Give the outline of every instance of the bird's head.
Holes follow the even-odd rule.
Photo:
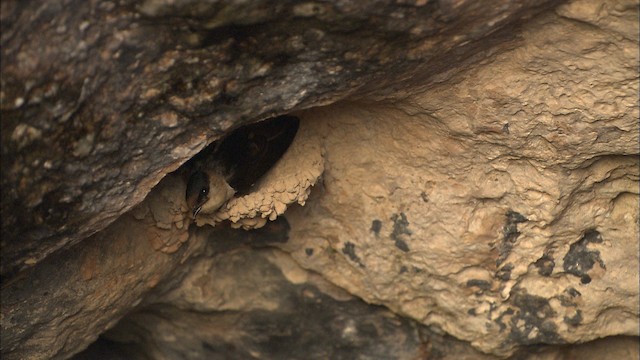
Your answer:
[[[186,201],[189,208],[192,212],[194,219],[201,210],[203,205],[208,201],[210,188],[208,176],[204,171],[195,171],[189,179],[186,190]]]
[[[202,170],[198,170],[191,175],[188,181],[186,191],[186,201],[194,219],[199,213],[210,214],[216,211],[227,201],[233,196],[235,192],[229,185],[223,176],[213,171]]]

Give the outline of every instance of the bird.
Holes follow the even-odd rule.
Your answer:
[[[299,126],[299,118],[289,115],[283,115],[240,127],[207,147],[203,151],[187,162],[188,176],[185,197],[187,205],[194,219],[200,214],[211,214],[215,212],[234,196],[240,196],[249,193],[258,181],[286,152],[296,136]]]
[[[234,196],[235,190],[227,183],[227,178],[221,170],[214,167],[215,168],[204,170],[200,169],[196,171],[191,175],[187,184],[186,193],[186,198],[187,204],[192,213],[193,218],[196,218],[199,213],[207,214],[215,212],[225,203]]]

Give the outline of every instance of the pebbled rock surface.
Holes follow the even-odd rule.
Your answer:
[[[322,183],[314,188],[305,207],[292,208],[286,213],[292,227],[290,243],[280,245],[302,265],[368,302],[380,304],[427,325],[436,326],[486,352],[507,357],[520,345],[577,343],[615,335],[639,335],[639,233],[638,62],[637,8],[633,2],[606,2],[576,1],[532,20],[523,29],[519,47],[488,57],[481,63],[409,97],[381,102],[357,101],[308,110],[300,115],[305,122],[324,123],[325,170]]]
[[[331,102],[366,89],[389,89],[422,67],[427,77],[475,53],[481,39],[516,20],[532,16],[555,1],[491,1],[492,7],[473,1],[418,1],[399,4],[394,1],[337,1],[325,3],[282,1],[275,5],[265,1],[252,2],[140,1],[56,0],[25,1],[9,0],[1,2],[1,64],[2,158],[1,201],[3,237],[0,273],[6,277],[41,260],[56,250],[71,245],[99,231],[142,200],[164,175],[174,170],[232,126],[302,108]]]
[[[92,345],[72,359],[146,359],[150,358],[239,359],[255,358],[276,359],[463,359],[496,360],[496,356],[481,353],[469,344],[394,313],[383,307],[368,304],[330,283],[316,273],[304,270],[286,253],[273,249],[270,245],[287,243],[289,227],[286,220],[280,218],[253,232],[249,239],[243,231],[220,226],[213,230],[207,227],[198,230],[199,235],[208,238],[204,251],[190,258],[170,280],[159,287],[117,325],[105,333]],[[556,359],[559,353],[586,359],[603,358],[602,349],[621,359],[631,359],[638,354],[638,344],[630,337],[617,337],[584,346],[550,347],[524,347],[514,358],[533,360]]]
[[[202,252],[204,237],[189,237],[183,213],[186,209],[183,198],[185,185],[179,177],[173,175],[166,177],[134,211],[121,217],[107,228],[86,240],[81,245],[57,253],[36,266],[21,273],[19,277],[2,284],[1,301],[2,305],[1,338],[3,359],[35,359],[68,358],[96,340],[100,334],[112,327],[126,314],[134,309],[151,291],[168,277],[181,263],[194,254]]]
[[[418,1],[401,5],[381,1],[374,7],[354,2],[254,4],[248,7],[220,2],[148,1],[136,4],[68,1],[2,3],[2,268],[1,356],[11,359],[68,358],[94,343],[77,358],[94,358],[112,348],[114,358],[259,356],[314,358],[388,355],[391,349],[406,358],[544,358],[603,355],[592,348],[600,345],[623,357],[637,358],[639,333],[638,244],[639,229],[638,8],[633,0],[571,1],[524,22],[497,30],[509,22],[534,16],[543,4],[519,2]],[[301,118],[303,135],[248,199],[234,199],[206,225],[191,223],[186,214],[182,171],[168,174],[230,127],[287,111]],[[606,338],[578,349],[562,346]],[[304,354],[301,342],[318,351]],[[247,232],[229,227],[259,228]]]

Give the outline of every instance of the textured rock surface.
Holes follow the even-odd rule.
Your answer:
[[[304,121],[326,123],[324,150],[327,163],[321,190],[311,194],[306,207],[292,209],[286,214],[292,226],[292,241],[282,246],[304,267],[314,271],[370,303],[381,304],[428,325],[435,325],[487,352],[505,355],[521,344],[582,342],[609,335],[638,335],[638,138],[637,9],[633,3],[603,4],[576,2],[534,20],[524,29],[520,47],[488,58],[484,63],[409,98],[382,103],[351,103],[310,110],[300,115]],[[597,23],[615,24],[604,28]]]
[[[245,359],[249,358],[288,359],[458,359],[494,360],[498,357],[480,353],[468,344],[435,332],[415,321],[401,317],[382,307],[368,305],[327,281],[317,274],[300,268],[286,253],[268,248],[268,244],[287,242],[287,223],[280,220],[254,232],[249,240],[240,232],[224,228],[200,230],[201,235],[210,237],[205,251],[185,263],[173,280],[160,287],[133,312],[115,327],[104,334],[101,339],[73,359],[143,359],[150,358]],[[584,346],[556,348],[524,348],[514,358],[534,360],[548,360],[564,358],[603,359],[603,349],[618,359],[636,359],[639,353],[637,339],[627,338],[609,339]]]
[[[142,200],[159,180],[234,125],[309,106],[328,103],[365,89],[392,89],[389,85],[414,76],[418,67],[425,78],[446,69],[482,48],[478,40],[521,17],[529,17],[554,1],[491,1],[491,6],[471,0],[421,1],[399,4],[394,1],[353,1],[324,3],[281,1],[274,7],[265,2],[192,1],[121,1],[49,0],[29,1],[7,0],[1,3],[1,47],[2,175],[1,200],[3,237],[0,273],[6,277],[37,262],[58,249],[69,246],[102,229]]]
[[[53,17],[62,2],[2,2],[2,137],[2,356],[11,359],[67,358],[119,323],[78,358],[93,358],[107,348],[113,349],[112,358],[185,357],[347,358],[399,354],[397,358],[549,358],[596,353],[592,346],[607,347],[621,356],[637,358],[639,329],[638,90],[638,8],[634,1],[573,1],[482,43],[472,42],[518,16],[533,14],[532,2],[505,2],[492,8],[463,1],[417,2],[384,16],[385,8],[346,3],[329,8],[303,6],[245,9],[194,6],[194,1],[146,1],[138,8],[122,3],[63,3],[78,10],[71,18]],[[232,200],[210,223],[227,217],[233,225],[258,230],[232,230],[228,222],[199,227],[185,218],[184,183],[180,172],[164,176],[232,125],[295,108],[303,123],[295,145],[249,197]],[[579,343],[613,335],[623,335],[579,348],[536,349],[528,345]],[[30,22],[38,35],[18,47],[16,33]],[[350,100],[305,110],[301,108],[330,102],[351,94]],[[272,47],[255,46],[272,38],[283,40]],[[77,27],[87,43],[69,37]],[[322,25],[336,28],[317,37]],[[275,27],[268,19],[286,19]],[[294,46],[311,42],[318,48]],[[64,55],[68,62],[50,61]],[[105,58],[98,65],[88,59]]]
[[[427,350],[427,343],[423,344],[417,323],[402,318],[381,307],[374,309],[327,282],[317,275],[313,275],[298,267],[288,255],[270,250],[262,251],[245,247],[230,250],[195,261],[190,265],[192,269],[178,288],[174,289],[163,297],[172,306],[155,303],[132,315],[104,336],[108,340],[123,343],[133,343],[139,346],[139,351],[155,358],[187,358],[197,354],[196,358],[288,358],[347,359],[376,357],[421,358]]]
[[[32,359],[67,358],[93,342],[103,332],[116,324],[118,320],[142,301],[148,292],[159,284],[182,262],[195,253],[201,253],[204,237],[189,237],[182,214],[186,206],[183,199],[184,183],[179,177],[172,175],[165,178],[143,203],[139,204],[135,211],[120,218],[106,229],[91,237],[78,246],[57,254],[8,283],[4,283],[1,294],[2,308],[2,357],[8,359]]]

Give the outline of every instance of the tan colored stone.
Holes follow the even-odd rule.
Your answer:
[[[637,37],[635,17],[627,15],[638,11],[621,4],[606,2],[602,9],[592,2],[584,1],[570,4],[531,23],[524,28],[521,47],[495,55],[484,66],[471,68],[446,83],[389,103],[350,102],[301,112],[302,124],[313,124],[321,134],[324,164],[321,187],[315,187],[305,208],[293,207],[286,212],[292,227],[291,241],[283,246],[300,264],[368,302],[381,304],[428,325],[436,326],[486,352],[504,356],[512,353],[518,345],[559,342],[583,342],[610,335],[638,335],[638,178]],[[523,222],[509,223],[507,212],[520,213]],[[595,229],[603,242],[579,241],[590,236]],[[621,37],[602,24],[615,24],[615,30],[636,38]],[[326,249],[308,256],[301,250],[308,247]],[[379,235],[371,229],[375,219],[382,223]],[[580,263],[572,265],[573,253],[580,261],[592,262],[591,267]],[[572,266],[583,267],[584,273],[572,273]]]

